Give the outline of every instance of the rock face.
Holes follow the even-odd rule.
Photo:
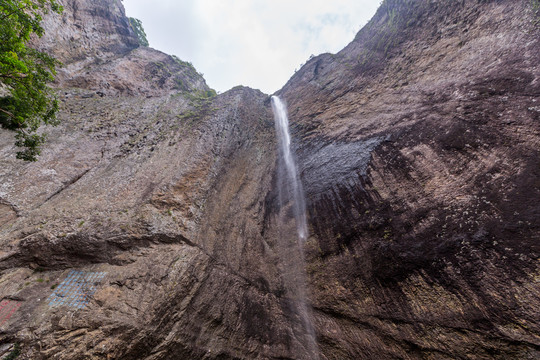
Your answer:
[[[36,47],[42,51],[47,51],[53,55],[62,62],[67,64],[82,60],[97,59],[103,60],[107,58],[125,54],[138,47],[138,41],[126,15],[121,0],[97,0],[93,1],[79,0],[60,0],[59,2],[66,10],[59,16],[46,16],[42,24],[46,31],[43,37],[36,43]]]
[[[538,26],[534,26],[529,2],[430,2],[385,2],[373,20],[360,32],[354,42],[337,55],[325,55],[312,59],[284,88],[280,94],[288,100],[296,132],[313,233],[308,267],[321,342],[332,349],[328,358],[508,358],[531,359],[539,356],[539,264],[540,132],[540,50]]]
[[[15,159],[11,133],[0,133],[0,338],[3,344],[20,344],[22,359],[309,359],[292,296],[288,296],[283,244],[295,242],[294,219],[282,218],[276,185],[276,144],[269,96],[241,86],[216,97],[191,65],[151,49],[138,47],[119,0],[64,1],[65,11],[61,18],[46,20],[47,37],[35,45],[60,57],[66,65],[58,77],[62,126],[48,129],[49,141],[38,163],[26,164]],[[540,185],[540,29],[530,1],[385,1],[374,17],[350,45],[336,55],[325,54],[311,59],[278,93],[288,103],[294,143],[307,200],[311,235],[305,246],[307,281],[321,359],[535,359],[540,357],[540,269],[539,265]]]

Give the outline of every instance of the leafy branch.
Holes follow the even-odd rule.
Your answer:
[[[15,139],[15,145],[23,149],[17,153],[17,158],[29,161],[35,161],[40,153],[40,146],[45,140],[45,136],[36,134],[39,127],[44,124],[55,125],[58,108],[58,102],[52,90],[47,84],[54,80],[57,66],[61,65],[57,60],[43,52],[27,47],[27,43],[33,34],[41,37],[45,32],[41,25],[42,15],[50,12],[61,13],[64,9],[54,0],[1,0],[0,5],[0,127],[16,132]]]

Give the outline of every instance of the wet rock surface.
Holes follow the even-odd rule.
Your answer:
[[[12,134],[0,132],[0,294],[10,307],[0,308],[0,339],[3,344],[20,344],[23,359],[307,359],[294,301],[286,292],[280,239],[295,244],[294,219],[280,219],[276,185],[277,150],[269,96],[242,86],[216,96],[190,65],[152,49],[139,47],[117,0],[63,1],[66,10],[60,19],[46,19],[47,37],[37,45],[60,57],[66,64],[56,83],[62,103],[59,127],[47,129],[49,140],[38,163],[23,163],[15,159]],[[539,225],[540,173],[540,36],[529,1],[445,1],[385,1],[374,18],[341,53],[320,55],[308,61],[278,94],[288,103],[292,134],[307,200],[311,235],[306,244],[308,284],[321,359],[537,359],[540,355]],[[71,271],[106,274],[85,290],[71,290],[85,302],[85,307],[52,306],[48,297],[66,287]]]
[[[323,55],[310,60],[280,92],[289,103],[303,174],[313,234],[308,258],[313,300],[323,349],[328,358],[430,358],[437,359],[472,358],[476,359],[507,358],[531,359],[539,356],[538,302],[539,212],[537,201],[540,191],[538,177],[539,112],[533,109],[540,100],[538,29],[523,14],[532,14],[528,2],[429,2],[404,3],[387,2],[347,48],[335,55]],[[371,151],[327,153],[335,145],[368,142],[375,138],[384,139]],[[334,169],[340,176],[329,181],[325,169]]]

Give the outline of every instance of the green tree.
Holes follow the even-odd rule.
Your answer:
[[[40,146],[45,140],[45,136],[36,133],[37,129],[43,124],[57,124],[56,113],[58,109],[58,102],[52,90],[47,84],[54,79],[55,69],[59,62],[47,54],[28,47],[27,44],[33,34],[40,37],[45,33],[41,25],[42,15],[52,11],[60,14],[63,10],[56,0],[0,0],[0,127],[16,132],[16,146],[21,147],[21,151],[17,152],[17,158],[29,161],[35,161],[40,152]]]
[[[148,47],[149,43],[147,39],[147,36],[144,30],[141,20],[131,17],[128,19],[130,20],[130,24],[136,35],[138,39],[139,45],[146,47]]]

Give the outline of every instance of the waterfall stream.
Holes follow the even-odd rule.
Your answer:
[[[275,120],[275,125],[278,142],[279,150],[282,160],[280,166],[284,165],[286,177],[285,185],[289,188],[284,190],[282,185],[280,191],[288,191],[290,199],[293,203],[294,219],[295,217],[298,237],[302,245],[307,238],[308,233],[307,226],[306,211],[305,200],[302,185],[299,178],[298,171],[295,160],[291,151],[291,140],[289,130],[289,124],[287,112],[285,104],[276,96],[272,96],[272,104]]]
[[[276,134],[278,142],[278,189],[281,212],[280,217],[279,253],[284,286],[286,291],[299,333],[295,336],[301,340],[303,349],[298,355],[299,359],[319,360],[319,354],[314,327],[311,318],[311,308],[307,302],[308,296],[306,285],[305,262],[303,246],[308,237],[305,197],[294,155],[291,150],[291,138],[289,130],[289,124],[286,106],[278,96],[272,96],[272,108],[274,113]],[[291,222],[295,223],[296,233],[290,234]],[[293,219],[289,219],[288,213],[293,214]]]

